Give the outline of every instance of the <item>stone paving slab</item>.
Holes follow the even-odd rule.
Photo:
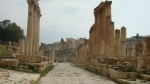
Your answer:
[[[61,63],[59,64],[51,71],[44,77],[40,79],[42,80],[39,81],[39,84],[118,84],[109,79],[103,76],[97,75],[88,71],[84,70],[83,69],[71,66],[69,63]]]
[[[36,82],[39,77],[41,75],[37,73],[29,73],[18,71],[11,70],[7,70],[9,73],[9,77],[4,77],[0,78],[0,84],[32,84],[35,80]]]

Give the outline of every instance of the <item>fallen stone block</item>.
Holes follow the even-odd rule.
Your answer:
[[[18,60],[14,59],[1,59],[0,64],[1,66],[6,67],[18,67]]]

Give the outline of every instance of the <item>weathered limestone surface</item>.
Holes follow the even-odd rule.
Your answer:
[[[114,51],[114,55],[115,57],[119,57],[120,45],[120,30],[116,29],[115,32],[115,40]]]
[[[40,8],[37,15],[38,16],[37,19],[37,25],[38,23],[37,28],[36,33],[37,31],[36,36],[36,42],[35,53],[38,54],[39,54],[39,41],[40,37],[39,39],[40,35],[40,17],[42,16],[40,12]]]
[[[42,57],[39,55],[34,55],[30,56],[24,55],[16,55],[16,59],[20,60],[19,61],[19,62],[28,63],[38,63],[42,62]]]
[[[14,59],[1,59],[0,64],[1,66],[10,67],[18,67],[18,62],[19,64],[18,60]]]
[[[115,79],[128,79],[130,76],[130,78],[134,78],[138,75],[137,74],[136,72],[119,72],[112,69],[107,70],[109,71],[110,77],[110,78]]]
[[[150,37],[147,37],[146,40],[146,49],[147,53],[145,54],[150,55]]]
[[[44,61],[48,61],[50,59],[46,56],[42,56],[42,60]]]
[[[116,83],[109,79],[103,76],[94,74],[88,71],[75,67],[72,66],[68,63],[59,63],[57,66],[44,77],[43,77],[39,80],[39,84],[116,84]]]
[[[9,72],[5,70],[0,70],[0,78],[3,77],[9,77]]]
[[[22,37],[20,40],[19,38],[19,44],[20,50],[20,54],[23,55],[25,54],[25,41]]]
[[[27,36],[28,50],[28,54],[31,55],[32,55],[32,47],[33,33],[33,26],[34,22],[33,24],[34,16],[34,1],[32,0],[28,0],[28,23],[27,28],[28,26],[27,31]]]
[[[37,81],[40,75],[41,74],[33,73],[29,73],[18,71],[12,70],[8,70],[7,68],[7,72],[6,75],[8,75],[4,77],[0,77],[0,84],[34,84],[35,82],[33,81]],[[4,70],[6,69],[2,69],[3,71]],[[1,67],[0,69],[1,70],[1,69]],[[0,72],[1,74],[1,71]]]
[[[48,55],[49,57],[49,62],[50,60],[53,64],[54,63],[55,55],[55,49],[53,48],[51,49],[50,50],[50,55]]]
[[[26,51],[26,55],[36,55],[34,54],[38,55],[39,53],[39,38],[40,24],[40,20],[41,14],[38,2],[37,0],[27,0],[28,4],[28,23],[27,28],[28,26],[27,31],[27,43],[26,47],[27,45],[26,49],[27,47]]]
[[[126,28],[124,27],[122,27],[121,30],[120,43],[120,55],[119,53],[120,57],[122,57],[126,56]]]
[[[94,10],[95,22],[92,26],[89,32],[90,34],[89,40],[90,54],[90,58],[95,58],[95,59],[103,56],[106,57],[111,57],[115,56],[116,57],[125,56],[126,49],[125,44],[126,46],[126,28],[124,27],[121,28],[121,32],[120,34],[120,30],[118,30],[114,31],[114,23],[111,19],[111,7],[112,1],[104,1],[106,2],[101,2],[99,6],[97,6]]]

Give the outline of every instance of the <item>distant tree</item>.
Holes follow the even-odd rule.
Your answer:
[[[61,38],[61,43],[64,43],[65,42],[63,38]]]
[[[23,29],[22,29],[15,23],[13,22],[12,24],[10,20],[5,20],[1,22],[0,23],[0,41],[4,43],[13,42],[17,42],[19,38],[24,38]]]
[[[137,33],[135,37],[137,39],[141,38],[140,37],[139,33]]]
[[[45,46],[45,43],[41,43],[41,46]]]

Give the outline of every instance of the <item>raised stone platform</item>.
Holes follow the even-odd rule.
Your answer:
[[[26,63],[38,63],[42,62],[42,56],[38,55],[37,56],[35,55],[30,55],[32,56],[28,55],[16,55],[16,59],[20,60],[19,61],[19,62]]]
[[[6,67],[18,67],[18,60],[14,59],[1,59],[0,64],[1,66]]]

